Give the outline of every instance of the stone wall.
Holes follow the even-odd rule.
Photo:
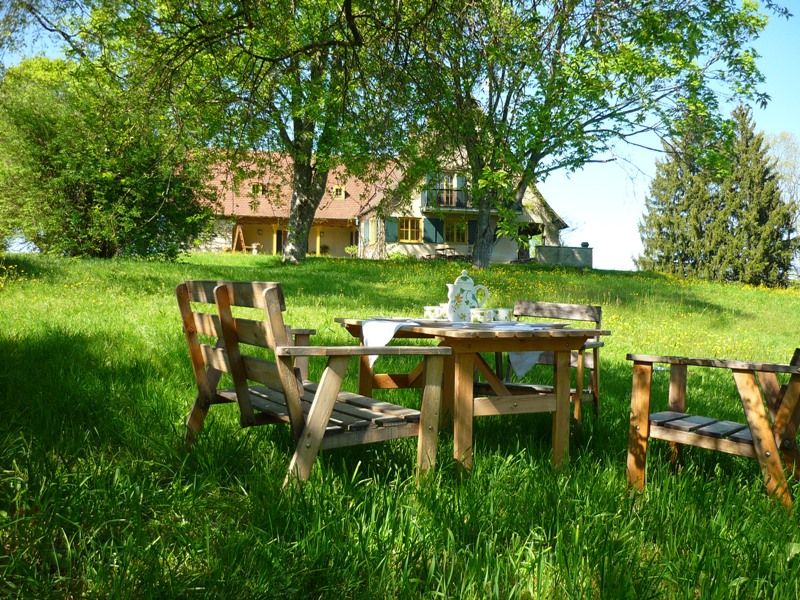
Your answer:
[[[586,247],[550,246],[536,246],[533,261],[542,264],[592,268],[593,255],[592,254],[592,248]]]

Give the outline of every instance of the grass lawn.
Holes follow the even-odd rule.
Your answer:
[[[646,494],[633,496],[625,484],[625,461],[631,380],[630,352],[787,362],[798,345],[800,289],[772,290],[680,280],[651,274],[556,269],[502,264],[471,275],[491,290],[493,306],[509,306],[517,299],[601,304],[609,336],[601,353],[601,414],[586,416],[581,438],[572,442],[570,459],[559,473],[550,466],[550,415],[483,418],[475,423],[474,472],[463,481],[454,475],[451,436],[441,433],[437,471],[430,486],[414,486],[415,439],[322,452],[308,484],[298,493],[280,493],[292,446],[287,428],[265,427],[241,431],[234,406],[212,410],[200,440],[191,453],[182,445],[183,423],[196,392],[173,289],[189,277],[279,281],[284,285],[290,325],[317,328],[319,344],[354,344],[333,317],[384,314],[422,317],[422,306],[446,301],[446,287],[467,264],[310,258],[301,267],[284,266],[271,256],[198,254],[170,263],[57,259],[35,255],[0,256],[0,596],[27,598],[119,597],[124,598],[790,598],[800,597],[800,531],[797,517],[766,497],[757,462],[687,447],[681,472],[670,471],[667,444],[651,442]],[[690,370],[690,404],[700,412],[741,421],[741,407],[730,375]],[[654,385],[664,390],[668,375],[657,371]],[[344,386],[356,389],[355,363]],[[418,393],[404,392],[403,402],[419,402]]]

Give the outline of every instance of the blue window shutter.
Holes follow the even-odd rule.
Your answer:
[[[397,218],[386,218],[385,221],[385,242],[397,242],[398,238],[398,225]]]
[[[432,182],[434,181],[434,177],[431,174],[426,175],[425,184],[421,193],[421,206],[424,207],[432,206],[436,207],[436,194],[432,190]]]
[[[457,175],[457,201],[460,206],[465,206],[468,200],[466,186],[466,177],[463,175]]]
[[[370,229],[369,222],[371,221],[367,220],[362,222],[362,237],[365,244],[370,244],[370,235],[369,237]]]
[[[443,230],[444,224],[442,219],[423,219],[423,241],[429,243],[443,243]]]
[[[469,220],[468,223],[468,244],[474,244],[476,239],[477,225],[477,220]]]

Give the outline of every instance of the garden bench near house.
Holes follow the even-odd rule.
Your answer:
[[[282,423],[290,424],[295,447],[284,485],[307,479],[320,449],[362,444],[406,437],[418,436],[418,475],[422,474],[435,465],[444,358],[452,352],[448,347],[402,346],[378,347],[296,345],[291,339],[295,331],[306,340],[309,330],[293,330],[284,324],[285,303],[281,285],[275,282],[187,281],[177,286],[176,290],[186,339],[199,392],[187,420],[187,439],[191,443],[196,440],[211,406],[219,404],[237,404],[241,427]],[[342,381],[350,359],[364,355],[420,355],[424,357],[424,386],[421,411],[341,390]],[[302,379],[298,361],[311,357],[324,357],[327,362],[318,382]],[[258,309],[262,317],[233,316],[232,306]],[[231,374],[233,388],[217,389],[223,373]],[[215,313],[195,310],[196,305],[215,305]]]
[[[675,459],[680,445],[689,445],[757,459],[769,494],[779,500],[787,507],[793,505],[783,466],[800,478],[800,454],[796,438],[800,414],[800,349],[796,349],[790,365],[712,359],[628,354],[627,359],[634,362],[627,463],[628,482],[640,491],[644,489],[646,474],[646,455],[649,438],[674,442]],[[744,411],[745,424],[687,413],[687,367],[729,369],[733,375]],[[655,364],[669,364],[668,411],[650,413],[652,376]],[[789,375],[788,382],[782,386],[777,378],[779,374]]]

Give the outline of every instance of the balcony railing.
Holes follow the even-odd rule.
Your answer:
[[[472,204],[472,197],[462,190],[458,190],[434,188],[428,188],[425,195],[423,197],[422,210],[441,210],[445,211],[452,210],[475,210],[478,208]],[[513,209],[518,213],[522,213],[522,204],[519,202],[513,205]],[[496,214],[497,208],[492,206],[489,211]]]
[[[463,190],[459,190],[435,188],[428,188],[426,196],[426,200],[423,204],[423,208],[432,208],[445,210],[450,209],[470,209],[474,208],[471,201],[471,197],[466,194]]]

